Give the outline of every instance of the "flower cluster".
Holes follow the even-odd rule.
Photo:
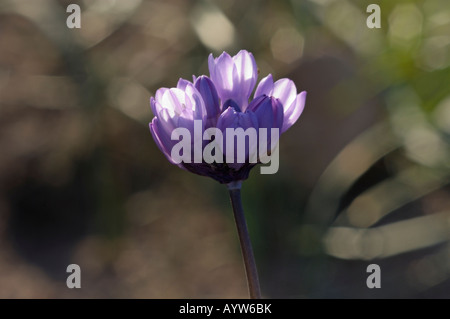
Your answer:
[[[268,130],[277,129],[281,134],[295,123],[303,111],[306,95],[305,91],[298,94],[295,84],[290,80],[285,78],[274,82],[270,74],[260,81],[254,93],[253,100],[249,101],[251,95],[255,87],[258,75],[258,71],[253,54],[243,50],[233,57],[224,51],[217,59],[210,55],[208,61],[210,77],[204,75],[197,77],[193,76],[193,82],[181,78],[175,88],[160,88],[150,100],[152,112],[155,116],[150,124],[150,129],[155,142],[170,162],[182,168],[197,174],[210,177],[222,183],[226,183],[247,179],[250,169],[257,164],[249,160],[252,145],[248,145],[244,160],[236,160],[237,152],[231,152],[235,160],[216,161],[194,160],[195,154],[201,154],[206,146],[203,133],[210,128],[218,130],[225,136],[228,128],[236,129],[241,128],[245,131],[250,128],[259,129],[264,128]],[[173,135],[174,130],[181,128],[188,131],[193,137],[192,146],[189,150],[188,159],[181,162],[174,158],[172,151],[178,141]],[[230,150],[221,144],[221,150],[225,159]],[[274,148],[269,137],[266,147],[270,150]]]

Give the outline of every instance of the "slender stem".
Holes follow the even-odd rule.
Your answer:
[[[249,293],[251,299],[260,299],[261,297],[260,288],[257,270],[246,222],[242,205],[240,187],[241,189],[241,181],[228,184],[228,188],[233,209],[235,221],[238,233],[245,267],[247,278]]]

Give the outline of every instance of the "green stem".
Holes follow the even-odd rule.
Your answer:
[[[227,184],[233,209],[235,221],[239,237],[245,268],[250,298],[253,299],[260,299],[261,295],[258,274],[251,244],[241,200],[241,182],[239,181]]]

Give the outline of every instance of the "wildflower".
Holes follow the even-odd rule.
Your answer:
[[[282,79],[274,82],[271,74],[262,79],[255,91],[253,101],[248,102],[255,87],[258,74],[256,63],[253,54],[242,50],[232,58],[226,51],[216,58],[210,55],[208,61],[210,77],[204,75],[193,78],[193,82],[181,78],[175,88],[160,88],[150,102],[155,117],[150,124],[151,133],[157,145],[170,162],[184,169],[197,174],[210,177],[224,184],[247,179],[251,169],[258,163],[268,163],[267,159],[273,154],[280,134],[284,132],[297,121],[303,110],[306,96],[306,92],[297,93],[295,85],[290,79]]]
[[[151,133],[157,145],[170,162],[184,169],[197,174],[210,177],[228,186],[246,270],[250,298],[261,298],[258,276],[242,205],[240,191],[242,181],[248,178],[250,170],[258,163],[267,163],[274,154],[278,155],[276,146],[280,134],[284,132],[298,120],[304,108],[306,92],[297,93],[296,85],[290,79],[280,79],[274,83],[271,73],[261,80],[255,91],[253,100],[249,101],[256,84],[258,72],[255,60],[251,53],[244,50],[232,57],[224,51],[217,59],[210,55],[208,61],[210,76],[193,77],[193,82],[181,78],[175,88],[160,88],[150,100],[151,108],[155,116],[149,125]]]

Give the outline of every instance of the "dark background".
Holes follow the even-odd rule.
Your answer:
[[[243,48],[254,53],[262,77],[271,72],[275,79],[290,77],[299,89],[308,91],[305,110],[297,123],[283,135],[280,144],[280,169],[276,175],[260,175],[257,167],[243,186],[243,199],[265,298],[450,298],[450,186],[450,7],[447,0],[407,1],[310,0],[306,1],[246,1],[228,0],[206,1],[113,1],[3,0],[0,5],[0,298],[239,298],[247,296],[245,277],[226,188],[211,179],[191,174],[168,163],[153,141],[147,123],[153,118],[148,101],[159,87],[174,87],[179,77],[190,79],[193,74],[208,74],[207,57],[212,52],[216,57],[224,50],[233,55]],[[66,7],[73,2],[81,6],[81,29],[66,28]],[[66,267],[73,262],[81,266],[81,289],[66,288]],[[366,7],[372,2],[381,6],[381,29],[368,29]],[[373,262],[381,266],[381,289],[368,289],[366,267]]]

